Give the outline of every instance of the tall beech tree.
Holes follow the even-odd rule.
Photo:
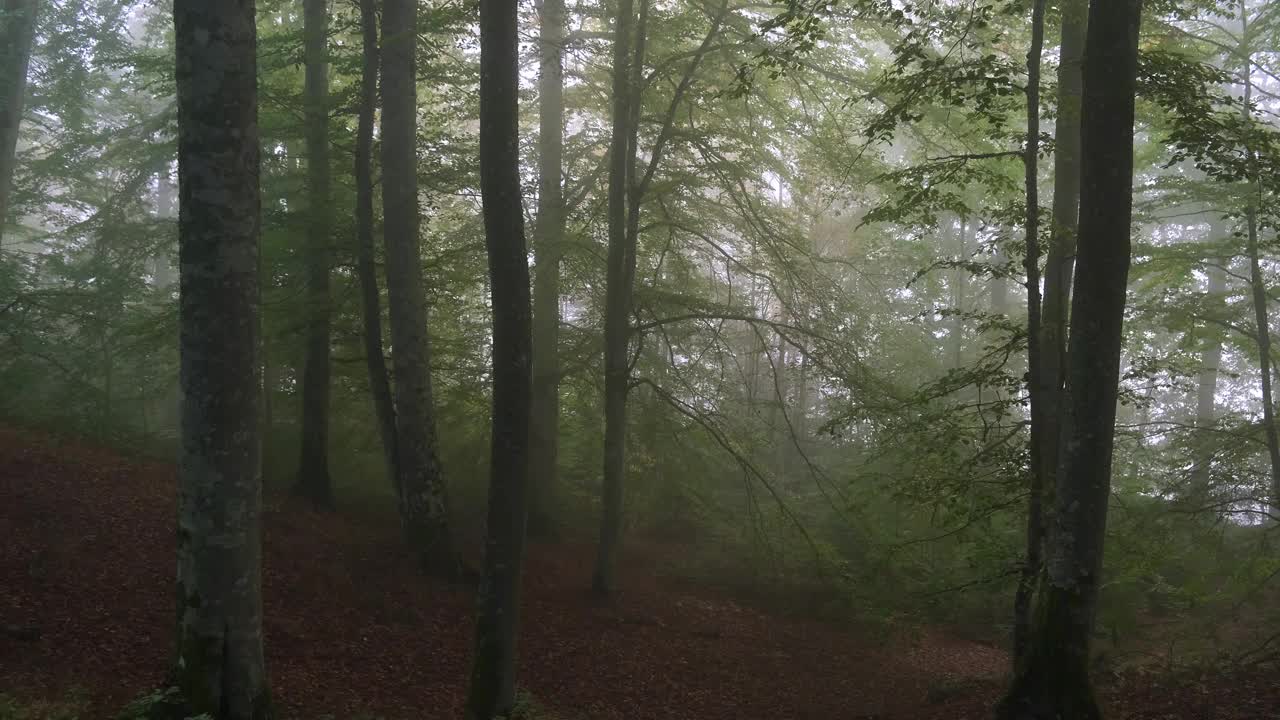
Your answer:
[[[3,0],[0,4],[0,239],[2,239],[9,209],[8,201],[14,170],[16,148],[25,102],[28,69],[36,27],[38,0]]]
[[[538,87],[539,109],[539,164],[537,217],[534,232],[535,276],[533,294],[533,395],[531,459],[530,533],[546,536],[552,530],[558,469],[560,364],[558,347],[560,318],[560,269],[566,225],[566,213],[563,184],[564,108],[563,63],[566,18],[563,0],[543,0],[540,5],[540,31],[539,44],[540,74]]]
[[[207,714],[217,720],[262,720],[270,715],[263,652],[261,578],[261,518],[259,312],[258,268],[260,217],[255,8],[252,0],[212,3],[195,0],[174,1],[178,128],[179,199],[181,445],[178,474],[178,647],[175,680],[190,715]]]
[[[1043,492],[1045,472],[1041,447],[1045,426],[1041,356],[1044,351],[1041,345],[1042,308],[1040,279],[1040,207],[1038,186],[1040,138],[1040,88],[1044,30],[1045,0],[1034,0],[1032,7],[1032,40],[1027,56],[1027,129],[1023,161],[1026,206],[1024,267],[1026,273],[1027,319],[1028,390],[1031,420],[1030,441],[1031,480],[1029,494],[1027,529],[1027,552],[1015,598],[1014,653],[1015,662],[1024,655],[1027,641],[1028,610],[1041,560],[1042,509],[1041,496]]]
[[[1142,0],[1092,0],[1086,44],[1081,134],[1082,180],[1077,261],[1072,300],[1064,424],[1053,511],[1048,529],[1045,577],[1040,586],[1034,624],[1025,657],[997,714],[1005,720],[1100,719],[1101,715],[1089,676],[1090,650],[1101,573],[1114,441],[1123,324],[1129,267],[1132,211],[1134,124],[1138,39]]]
[[[483,575],[479,591],[475,654],[468,700],[468,717],[478,720],[509,716],[516,699],[516,646],[522,561],[526,524],[529,463],[531,392],[531,316],[529,274],[524,232],[519,165],[519,57],[517,0],[482,0],[480,8],[481,54],[480,99],[480,158],[481,188],[492,307],[493,348],[492,355],[493,383],[490,476]]]
[[[383,450],[385,467],[391,484],[399,496],[399,485],[395,411],[389,375],[384,354],[381,304],[376,262],[373,162],[373,134],[377,102],[379,56],[376,0],[360,0],[362,55],[354,171],[356,190],[356,270],[360,286],[362,335],[369,384]]]
[[[619,0],[615,25],[612,78],[612,124],[608,192],[608,246],[604,324],[604,395],[605,421],[601,527],[592,589],[599,597],[611,596],[615,589],[616,559],[621,540],[623,488],[626,464],[627,400],[631,377],[629,349],[632,336],[631,319],[640,226],[640,210],[671,137],[677,113],[728,12],[727,0],[716,10],[706,35],[686,62],[685,69],[671,96],[642,172],[637,166],[638,136],[649,0],[641,0],[637,13],[631,0]]]
[[[304,0],[305,110],[307,167],[306,246],[307,302],[304,369],[301,387],[301,437],[299,467],[294,491],[319,507],[332,507],[333,501],[328,455],[330,414],[330,354],[331,312],[330,303],[331,231],[330,172],[328,130],[328,0]]]
[[[1062,15],[1057,80],[1057,112],[1054,133],[1054,188],[1049,243],[1043,274],[1043,296],[1035,289],[1039,310],[1030,314],[1029,330],[1035,330],[1033,366],[1032,455],[1034,459],[1028,500],[1027,547],[1022,575],[1015,595],[1013,648],[1015,665],[1025,657],[1031,626],[1030,610],[1037,577],[1043,566],[1044,501],[1052,490],[1057,468],[1068,320],[1067,313],[1074,262],[1080,187],[1080,123],[1083,55],[1088,15],[1088,0],[1065,0],[1059,8]],[[1028,202],[1028,223],[1039,210],[1038,203]],[[1034,190],[1029,169],[1027,188],[1029,201]],[[1028,256],[1028,286],[1032,285],[1031,252]],[[1040,83],[1034,82],[1029,79],[1028,88]]]
[[[450,576],[458,574],[460,568],[450,529],[447,493],[437,447],[437,431],[430,368],[431,355],[427,330],[427,312],[419,232],[419,208],[416,143],[417,93],[416,89],[417,5],[413,0],[384,0],[382,18],[382,148],[384,227],[396,419],[398,484],[402,518],[408,541],[426,573]]]

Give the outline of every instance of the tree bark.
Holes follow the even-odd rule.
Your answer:
[[[1040,120],[1039,106],[1044,27],[1045,0],[1034,0],[1032,12],[1032,41],[1027,56],[1028,78],[1026,91],[1027,103],[1027,136],[1024,158],[1026,210],[1024,263],[1028,301],[1027,341],[1028,349],[1028,390],[1031,420],[1029,453],[1031,466],[1027,521],[1027,547],[1014,604],[1013,658],[1015,666],[1025,658],[1030,637],[1030,609],[1041,561],[1043,527],[1042,502],[1046,474],[1042,446],[1046,439],[1046,409],[1043,402],[1045,380],[1042,376],[1041,311],[1039,219],[1040,209],[1038,185]]]
[[[558,346],[560,314],[560,266],[566,223],[562,176],[564,113],[563,90],[563,48],[565,40],[565,0],[542,0],[540,11],[539,148],[539,175],[537,220],[534,230],[535,280],[533,295],[533,407],[531,423],[531,483],[529,529],[534,536],[545,537],[553,534],[558,474],[559,385],[560,373]]]
[[[1216,420],[1216,393],[1222,356],[1222,343],[1214,332],[1201,350],[1201,364],[1197,380],[1195,428],[1202,431],[1213,426]],[[1196,436],[1195,463],[1191,479],[1191,494],[1202,498],[1209,488],[1213,452],[1211,439],[1203,432]],[[1220,265],[1226,262],[1226,258],[1209,258],[1210,265],[1207,269],[1208,280],[1206,304],[1211,307],[1223,305],[1227,278],[1225,269]],[[1220,240],[1225,231],[1220,222],[1210,223],[1210,242]]]
[[[608,246],[604,327],[604,389],[605,425],[601,531],[592,588],[598,596],[611,596],[615,587],[616,554],[621,532],[622,481],[625,472],[626,402],[629,380],[628,351],[636,248],[630,241],[628,229],[628,203],[632,181],[635,146],[631,140],[634,130],[631,125],[633,94],[631,75],[633,28],[635,24],[633,0],[618,0],[614,28],[612,124],[608,194]]]
[[[592,589],[602,598],[613,595],[615,567],[622,526],[622,483],[625,475],[626,405],[630,376],[628,349],[631,332],[630,321],[640,222],[640,206],[670,138],[674,118],[700,64],[719,33],[728,10],[727,0],[720,6],[703,41],[690,60],[672,96],[642,175],[637,173],[637,136],[649,1],[641,0],[638,16],[633,18],[633,0],[619,0],[615,36],[613,79],[614,91],[608,214],[609,242],[605,320],[605,433],[601,531]],[[635,45],[634,56],[631,49],[633,23]]]
[[[493,313],[493,399],[487,536],[476,629],[476,650],[468,702],[468,716],[474,720],[508,717],[516,701],[516,644],[528,491],[532,378],[531,369],[532,344],[529,275],[524,234],[519,167],[519,149],[517,0],[481,0],[480,161],[483,212]]]
[[[328,13],[326,0],[304,0],[305,85],[304,90],[308,181],[306,264],[307,270],[306,335],[304,368],[301,391],[301,435],[299,467],[294,492],[317,507],[330,509],[333,504],[332,481],[329,473],[328,452],[331,362],[330,357],[331,313],[330,303],[331,229],[330,174],[328,136],[328,68],[327,53]]]
[[[377,21],[377,0],[360,0],[363,58],[355,154],[357,271],[360,286],[364,348],[369,381],[389,482],[395,490],[397,498],[401,497],[397,464],[396,419],[389,376],[384,355],[381,305],[375,257],[375,226],[372,169],[373,130],[376,111],[379,55]]]
[[[430,370],[430,354],[423,272],[420,252],[416,136],[416,68],[417,4],[412,0],[384,0],[382,23],[382,147],[384,226],[397,430],[397,448],[401,512],[407,539],[426,573],[455,577],[461,570],[450,532],[447,492],[439,459]]]
[[[1258,234],[1258,214],[1261,186],[1256,167],[1256,158],[1253,148],[1245,147],[1246,157],[1250,167],[1245,202],[1245,217],[1247,248],[1250,264],[1250,280],[1256,325],[1263,410],[1263,427],[1270,465],[1272,490],[1271,507],[1280,511],[1280,436],[1275,417],[1268,301],[1264,277],[1261,270]],[[1247,122],[1251,119],[1250,110],[1253,95],[1252,76],[1252,54],[1247,2],[1240,0],[1239,7],[1241,15],[1241,36],[1240,50],[1243,56],[1242,78],[1244,86],[1242,112]]]
[[[4,238],[4,228],[8,221],[9,198],[15,166],[17,140],[24,108],[28,69],[36,29],[37,0],[0,0],[0,239]]]
[[[1045,577],[1038,594],[1035,619],[1026,657],[998,711],[999,718],[1093,720],[1101,717],[1089,676],[1089,653],[1100,580],[1110,482],[1124,312],[1130,256],[1130,230],[1132,214],[1133,122],[1141,0],[1092,0],[1086,46],[1082,122],[1082,183],[1078,263],[1071,309],[1072,329],[1069,342],[1066,410],[1052,516],[1049,526]]]
[[[191,715],[206,713],[218,720],[258,720],[270,716],[263,655],[261,588],[261,499],[258,245],[260,212],[254,4],[251,0],[218,3],[178,0],[174,3],[178,121],[180,205],[180,380],[183,400],[179,481],[178,556],[178,656],[174,678]]]

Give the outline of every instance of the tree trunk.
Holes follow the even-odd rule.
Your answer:
[[[382,23],[382,147],[384,226],[397,429],[397,447],[401,511],[407,539],[425,572],[456,577],[461,570],[450,532],[447,493],[438,454],[431,380],[425,290],[420,252],[416,138],[416,68],[417,4],[412,0],[384,0]]]
[[[635,147],[631,139],[634,131],[631,126],[633,91],[631,86],[632,38],[635,21],[633,0],[618,0],[613,53],[612,135],[608,192],[608,247],[604,328],[604,389],[605,425],[601,528],[597,560],[593,580],[593,590],[599,596],[609,596],[614,592],[616,557],[621,531],[622,482],[625,470],[626,402],[629,380],[628,352],[636,247],[631,244],[628,229],[628,203],[631,186]]]
[[[950,320],[948,334],[948,349],[949,361],[953,370],[962,367],[964,362],[964,344],[963,337],[965,320],[962,314],[965,309],[968,272],[964,267],[954,267],[952,274],[952,309],[954,313]],[[961,216],[958,221],[958,233],[956,238],[957,261],[964,263],[968,256],[967,236],[968,232],[967,217]]]
[[[1195,427],[1200,431],[1204,431],[1213,426],[1216,419],[1216,393],[1222,356],[1222,343],[1214,332],[1201,350],[1201,364],[1197,380]],[[1191,495],[1202,498],[1209,488],[1211,464],[1213,456],[1213,441],[1205,432],[1200,432],[1196,438],[1195,463],[1191,479]],[[1206,304],[1210,307],[1223,305],[1227,278],[1225,268],[1220,265],[1226,262],[1227,258],[1209,258],[1210,265],[1207,269],[1208,280]],[[1220,222],[1211,222],[1210,227],[1210,242],[1220,240],[1224,232]]]
[[[260,720],[270,715],[263,656],[261,588],[261,483],[259,405],[260,399],[258,253],[260,212],[254,5],[251,1],[216,3],[180,0],[174,2],[180,197],[181,337],[182,439],[179,466],[178,569],[178,656],[174,678],[191,715],[206,713],[218,720]]]
[[[16,146],[24,107],[28,67],[36,28],[37,0],[0,0],[0,240],[8,220],[9,196],[15,165]]]
[[[995,315],[1005,316],[1009,314],[1008,284],[1007,278],[1000,276],[991,279],[990,298],[990,312]],[[992,263],[998,267],[1003,267],[1009,259],[1003,248],[997,248],[991,259]]]
[[[373,129],[376,111],[379,56],[377,22],[377,0],[360,0],[363,59],[355,155],[357,270],[360,285],[364,350],[369,381],[388,477],[397,497],[401,496],[397,466],[396,420],[390,381],[384,355],[381,306],[375,257],[375,229],[372,170]]]
[[[523,222],[519,168],[519,149],[517,0],[481,0],[480,162],[482,199],[493,314],[493,397],[490,478],[484,569],[478,600],[476,644],[467,715],[474,720],[507,717],[514,707],[516,684],[516,644],[528,491],[532,376],[531,371],[531,315],[529,277]]]
[[[329,472],[328,451],[331,362],[330,357],[331,311],[330,306],[331,228],[330,175],[328,136],[328,98],[327,57],[328,14],[326,0],[304,0],[305,78],[305,112],[308,183],[306,263],[307,269],[306,345],[301,392],[301,436],[299,468],[294,491],[317,507],[330,509],[333,504],[332,484]]]
[[[1067,400],[1052,516],[1048,534],[1046,572],[1037,597],[1036,613],[1027,653],[997,714],[1000,718],[1024,720],[1093,720],[1101,717],[1089,676],[1089,656],[1102,561],[1119,381],[1122,328],[1130,260],[1134,102],[1141,0],[1092,0],[1086,46],[1082,122],[1082,184],[1078,262],[1071,311],[1072,325],[1068,358]]]
[[[566,223],[562,178],[564,112],[563,91],[563,48],[565,40],[565,0],[542,0],[541,13],[539,100],[539,188],[537,220],[534,230],[535,272],[533,326],[533,407],[531,425],[531,483],[529,529],[534,536],[545,537],[553,533],[557,482],[560,370],[558,357],[560,278],[560,263]]]
[[[1027,90],[1027,135],[1024,159],[1026,207],[1024,263],[1028,301],[1027,343],[1028,349],[1028,391],[1031,418],[1030,439],[1030,475],[1027,523],[1027,548],[1014,603],[1013,661],[1016,667],[1025,658],[1030,637],[1030,611],[1036,580],[1040,570],[1043,532],[1042,500],[1047,472],[1042,451],[1046,433],[1046,409],[1043,403],[1044,380],[1042,376],[1041,311],[1038,172],[1040,121],[1039,106],[1044,27],[1045,0],[1034,0],[1032,14],[1032,41],[1027,56],[1028,78]]]
[[[1252,148],[1245,147],[1246,156],[1250,166],[1248,181],[1245,214],[1247,249],[1250,262],[1250,282],[1255,315],[1263,410],[1263,429],[1270,462],[1272,493],[1271,508],[1280,510],[1280,437],[1275,418],[1268,299],[1260,264],[1260,253],[1258,237],[1258,211],[1261,192],[1261,184],[1256,165],[1256,157]],[[1252,55],[1249,43],[1250,31],[1248,20],[1248,8],[1245,0],[1240,0],[1239,7],[1241,15],[1241,52],[1244,57],[1242,72],[1244,83],[1242,112],[1246,121],[1251,120],[1250,109],[1253,94],[1252,77]]]
[[[1045,492],[1051,492],[1057,467],[1063,394],[1070,289],[1076,250],[1081,176],[1080,131],[1082,92],[1082,64],[1088,20],[1088,0],[1065,0],[1060,7],[1062,14],[1060,58],[1057,76],[1058,83],[1057,114],[1055,132],[1054,192],[1049,246],[1044,275],[1044,293],[1040,325],[1040,400],[1043,410],[1043,431],[1040,438],[1041,476]]]

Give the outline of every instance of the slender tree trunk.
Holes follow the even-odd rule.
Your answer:
[[[565,0],[542,0],[540,11],[539,158],[539,188],[537,220],[534,230],[535,280],[533,296],[533,408],[531,424],[531,485],[529,529],[536,536],[545,537],[553,533],[557,483],[560,369],[558,356],[560,279],[560,263],[566,223],[562,177],[564,112],[563,91],[563,48],[565,40]]]
[[[1195,427],[1201,431],[1211,428],[1216,420],[1216,393],[1222,356],[1222,344],[1215,332],[1201,349],[1201,364],[1197,380]],[[1202,431],[1196,438],[1195,464],[1191,479],[1191,494],[1201,498],[1208,490],[1213,452],[1213,441]],[[1206,304],[1211,308],[1223,305],[1227,277],[1225,269],[1219,265],[1227,260],[1223,258],[1209,258],[1210,265],[1207,269],[1208,280]],[[1210,224],[1210,240],[1215,241],[1221,238],[1224,232],[1219,221]]]
[[[397,497],[401,497],[397,464],[396,419],[389,376],[384,355],[381,306],[375,257],[375,226],[372,168],[373,131],[376,110],[379,55],[377,23],[377,0],[360,0],[363,59],[355,155],[357,270],[360,286],[364,348],[369,381],[388,477]]]
[[[1261,189],[1253,148],[1245,147],[1249,167],[1245,215],[1247,250],[1250,262],[1250,282],[1255,315],[1263,410],[1263,429],[1270,462],[1272,490],[1271,507],[1280,510],[1280,437],[1275,416],[1268,300],[1264,278],[1261,271],[1258,232],[1258,212]],[[1250,27],[1248,21],[1248,8],[1245,0],[1240,0],[1239,7],[1241,15],[1241,52],[1244,57],[1242,72],[1244,86],[1242,114],[1247,122],[1251,119],[1249,107],[1253,97],[1252,74],[1252,57],[1250,45]]]
[[[621,533],[622,482],[625,471],[626,402],[629,380],[628,350],[636,247],[630,245],[628,227],[628,201],[631,187],[634,145],[630,140],[633,134],[631,126],[633,91],[631,86],[632,38],[635,21],[633,0],[617,0],[613,60],[612,138],[608,192],[608,247],[604,328],[604,385],[605,429],[601,528],[597,561],[593,579],[593,589],[598,596],[610,596],[615,588],[616,555]]]
[[[479,590],[475,656],[468,702],[468,716],[474,720],[507,717],[514,707],[516,684],[516,644],[528,490],[532,377],[531,368],[532,341],[529,275],[524,234],[519,167],[519,149],[517,0],[481,0],[480,162],[483,211],[493,313],[493,401],[487,535],[482,583]]]
[[[1060,7],[1062,18],[1055,135],[1054,192],[1049,245],[1044,275],[1044,293],[1040,327],[1040,367],[1039,376],[1043,423],[1040,444],[1042,479],[1046,493],[1051,492],[1057,467],[1063,395],[1070,289],[1076,250],[1081,174],[1080,126],[1082,93],[1082,64],[1088,20],[1088,0],[1065,0]]]
[[[1247,250],[1250,262],[1250,279],[1257,331],[1257,339],[1263,411],[1263,427],[1270,464],[1273,498],[1272,507],[1280,505],[1280,439],[1275,418],[1268,301],[1264,279],[1261,272],[1257,222],[1257,205],[1253,190],[1258,185],[1251,183],[1249,205],[1246,210]]]
[[[305,101],[308,184],[306,262],[307,270],[307,322],[304,367],[302,382],[301,452],[295,493],[322,508],[331,508],[333,504],[332,484],[329,472],[328,451],[331,362],[330,357],[331,311],[330,306],[331,228],[330,175],[328,136],[328,71],[327,53],[328,13],[326,0],[304,0],[305,76]]]
[[[964,361],[964,346],[963,337],[965,322],[963,315],[967,289],[968,273],[964,267],[955,267],[952,274],[952,304],[954,313],[949,324],[948,344],[951,367],[960,368]],[[956,237],[958,262],[965,262],[968,256],[967,238],[968,230],[967,217],[959,217],[958,233]]]
[[[15,166],[15,156],[19,129],[23,113],[29,62],[36,29],[37,0],[0,0],[0,239],[4,238],[4,228],[8,220],[9,197]]]
[[[990,313],[997,315],[1009,315],[1008,282],[1005,277],[996,277],[991,279],[990,296]],[[1003,248],[998,248],[991,258],[991,262],[998,266],[1003,266],[1009,259]]]
[[[1028,500],[1027,527],[1027,547],[1014,602],[1013,659],[1015,666],[1025,657],[1030,633],[1030,609],[1041,561],[1043,528],[1042,505],[1046,472],[1042,449],[1045,439],[1047,418],[1043,398],[1045,381],[1042,376],[1041,313],[1039,213],[1040,209],[1038,184],[1040,117],[1039,107],[1044,28],[1045,0],[1034,0],[1032,12],[1032,41],[1027,56],[1027,135],[1024,159],[1024,179],[1026,203],[1024,266],[1028,299],[1027,343],[1028,347],[1028,390],[1031,420],[1029,453],[1031,466]]]
[[[397,429],[397,447],[402,517],[409,545],[418,556],[425,573],[457,576],[461,570],[450,532],[447,493],[437,449],[424,279],[420,252],[416,138],[416,68],[417,4],[412,0],[384,0],[382,23],[382,149],[384,226]]]
[[[998,717],[1022,720],[1094,720],[1101,717],[1089,676],[1089,654],[1099,586],[1109,493],[1124,314],[1130,256],[1134,106],[1141,0],[1092,0],[1087,38],[1082,121],[1082,184],[1078,262],[1071,312],[1066,411],[1052,518],[1048,535],[1046,571],[1038,596],[1035,620],[1025,660],[1018,669],[1009,692],[998,709]]]
[[[220,3],[174,0],[178,120],[180,210],[182,439],[179,466],[178,568],[178,656],[174,678],[191,715],[206,713],[217,720],[260,720],[270,716],[263,655],[261,588],[261,497],[258,243],[260,210],[254,3],[250,0]]]

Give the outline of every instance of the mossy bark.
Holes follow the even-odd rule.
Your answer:
[[[178,649],[174,678],[192,714],[207,713],[218,720],[261,720],[269,715],[262,636],[261,563],[261,457],[259,333],[259,146],[257,120],[255,7],[250,0],[220,3],[176,0],[174,7],[178,108],[180,304],[180,381],[182,400],[178,535]]]
[[[417,5],[412,0],[384,0],[382,22],[382,147],[384,226],[397,431],[397,468],[399,475],[400,507],[406,538],[425,573],[456,578],[462,571],[450,531],[448,497],[437,446],[437,432],[431,376],[426,300],[420,244],[416,133],[417,124],[416,79]]]

